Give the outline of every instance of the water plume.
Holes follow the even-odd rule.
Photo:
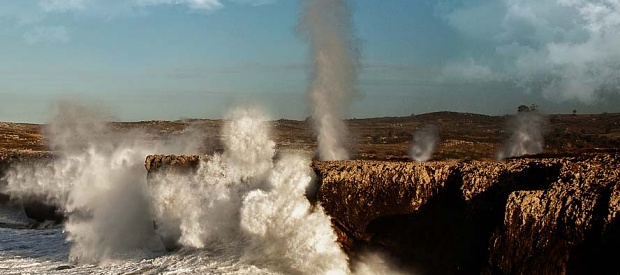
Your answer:
[[[169,173],[149,175],[149,185],[143,164],[146,155],[169,150],[158,143],[145,143],[143,132],[120,133],[109,128],[104,115],[89,112],[88,106],[62,105],[46,131],[50,136],[50,146],[55,148],[58,157],[51,163],[40,166],[15,166],[7,173],[8,193],[12,196],[23,198],[35,197],[59,206],[68,218],[65,224],[66,239],[71,243],[69,258],[74,261],[104,263],[132,258],[142,259],[154,252],[160,253],[164,248],[162,243],[182,248],[178,252],[153,259],[164,267],[157,272],[163,272],[169,268],[212,268],[206,270],[219,270],[212,265],[231,265],[245,270],[238,273],[335,274],[351,274],[347,256],[341,249],[329,218],[320,205],[312,205],[305,196],[308,186],[315,183],[316,176],[310,167],[310,158],[284,153],[274,160],[275,144],[271,138],[267,118],[260,109],[252,107],[233,110],[227,117],[222,133],[224,152],[204,157],[195,173]],[[390,273],[381,259],[374,258],[359,269],[359,274],[383,272]]]
[[[241,211],[241,227],[245,235],[249,236],[250,243],[245,254],[245,259],[254,262],[269,262],[276,266],[278,270],[288,273],[319,274],[349,274],[347,258],[338,245],[329,218],[320,206],[313,208],[304,195],[306,188],[314,179],[309,164],[309,160],[296,156],[286,156],[277,162],[268,179],[268,191],[261,189],[254,190],[245,197]]]
[[[235,243],[238,236],[239,212],[244,194],[261,185],[266,174],[272,166],[272,159],[275,153],[275,144],[269,137],[269,131],[266,118],[258,108],[239,108],[230,113],[222,130],[223,143],[225,148],[224,153],[213,155],[201,163],[196,175],[179,175],[170,173],[159,175],[151,181],[151,193],[155,207],[154,214],[158,232],[164,239],[166,243],[195,248],[203,248],[211,242],[224,242]]]
[[[19,198],[35,198],[57,205],[67,217],[65,228],[67,239],[71,244],[70,259],[82,262],[94,262],[110,260],[146,248],[156,249],[160,245],[153,230],[150,215],[150,207],[143,166],[143,158],[157,148],[149,148],[140,140],[138,132],[120,133],[111,131],[106,122],[107,117],[101,112],[94,112],[89,107],[63,102],[58,105],[51,122],[44,131],[49,136],[49,144],[58,156],[53,162],[36,167],[22,166],[13,167],[7,174],[7,191],[11,196]]]
[[[320,206],[313,207],[305,197],[305,189],[316,179],[307,159],[294,155],[283,155],[274,162],[275,144],[270,138],[267,118],[256,108],[243,108],[235,110],[229,115],[222,132],[225,152],[205,158],[201,163],[195,175],[159,174],[150,182],[155,209],[154,214],[158,232],[167,243],[171,242],[185,248],[198,248],[217,247],[231,254],[241,255],[240,260],[257,266],[265,266],[280,272],[300,274],[349,274],[347,258],[336,241],[336,236],[332,229],[330,220]]]
[[[510,121],[511,135],[503,147],[497,152],[496,157],[497,159],[542,153],[544,146],[544,140],[543,131],[546,121],[543,115],[537,110],[525,111],[520,112]]]
[[[421,162],[428,161],[431,157],[436,145],[438,137],[438,127],[434,125],[429,125],[424,128],[414,133],[412,146],[411,147],[409,153],[410,158]]]
[[[318,143],[318,155],[321,160],[335,160],[346,159],[350,157],[346,144],[348,133],[347,127],[342,120],[347,114],[352,97],[356,94],[355,85],[358,67],[358,49],[353,30],[350,10],[348,0],[305,0],[300,26],[310,44],[310,54],[313,66],[311,80],[307,92],[312,108],[312,118],[317,135]]]

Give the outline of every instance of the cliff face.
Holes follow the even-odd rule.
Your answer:
[[[495,162],[486,161],[416,163],[412,162],[350,161],[314,162],[312,166],[319,179],[318,190],[309,190],[308,199],[321,204],[330,216],[343,248],[353,257],[367,249],[380,249],[390,254],[398,266],[424,274],[616,274],[620,272],[619,251],[620,237],[620,158],[615,152],[558,158],[524,158]],[[145,163],[149,179],[158,173],[192,174],[198,169],[202,156],[149,156]],[[11,164],[33,164],[52,160],[52,154],[12,151],[0,154],[0,180]],[[23,202],[29,216],[37,220],[62,219],[53,207],[41,204],[35,199]],[[4,194],[4,204],[10,199]]]
[[[6,180],[3,178],[12,165],[39,165],[51,161],[54,157],[52,153],[44,151],[31,151],[9,150],[0,151],[0,205],[13,204],[19,204],[23,205],[26,215],[30,218],[40,222],[48,220],[52,220],[56,222],[62,222],[64,216],[56,210],[59,210],[54,206],[43,203],[41,199],[33,197],[20,200],[13,199],[8,195],[4,193],[4,189],[7,184]]]
[[[489,259],[493,268],[512,273],[529,273],[533,271],[549,274],[579,273],[616,274],[620,271],[620,265],[617,260],[620,254],[617,250],[620,233],[617,226],[618,216],[619,160],[616,156],[604,155],[595,157],[564,160],[559,162],[560,168],[557,173],[557,179],[542,190],[524,190],[511,193],[508,198],[502,226],[492,235],[489,248],[492,252]]]
[[[619,159],[616,154],[597,154],[578,157],[513,159],[502,162],[428,163],[351,161],[314,163],[314,168],[321,180],[317,198],[332,217],[342,243],[352,256],[366,248],[381,248],[390,253],[401,265],[422,273],[433,274],[473,274],[477,273],[514,274],[619,273],[620,265],[615,260],[620,254],[616,249],[620,233],[618,229],[620,208]]]
[[[556,158],[519,158],[499,162],[485,161],[416,163],[412,162],[348,161],[316,162],[312,164],[319,180],[318,190],[309,190],[308,196],[310,200],[321,204],[330,216],[343,248],[353,257],[367,249],[381,249],[390,254],[401,267],[424,274],[561,274],[588,273],[620,273],[620,265],[615,261],[620,255],[616,248],[620,243],[620,184],[619,171],[620,159],[615,152]],[[200,157],[150,156],[145,163],[150,177],[156,173],[187,172],[196,171]]]

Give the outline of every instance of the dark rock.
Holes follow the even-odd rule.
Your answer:
[[[47,221],[52,221],[56,224],[62,223],[65,217],[61,211],[54,205],[45,203],[41,200],[34,199],[30,198],[22,201],[25,213],[27,217],[32,219],[40,223]]]
[[[166,173],[190,173],[195,171],[198,167],[200,163],[200,156],[196,155],[190,156],[162,155],[148,155],[145,161],[145,167],[148,172],[154,172],[154,171]]]
[[[75,266],[73,265],[61,265],[54,268],[54,271],[68,270],[69,269],[75,268]]]

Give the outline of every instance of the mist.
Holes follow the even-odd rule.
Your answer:
[[[331,226],[331,222],[320,206],[312,206],[305,196],[306,187],[315,181],[315,176],[310,167],[310,160],[301,156],[284,154],[275,161],[275,142],[270,139],[267,118],[261,110],[255,107],[235,109],[229,114],[222,130],[224,152],[204,158],[195,175],[182,175],[171,173],[159,174],[151,181],[152,195],[155,207],[154,213],[158,234],[170,244],[187,248],[197,248],[216,247],[230,254],[241,255],[241,261],[258,266],[266,266],[286,273],[309,274],[322,274],[332,272],[339,274],[349,273],[347,256],[341,250]]]
[[[439,131],[437,125],[428,125],[423,128],[415,132],[413,138],[412,145],[409,152],[409,157],[417,161],[423,162],[428,160],[432,157],[438,138],[438,133]]]
[[[354,36],[349,1],[345,0],[304,0],[303,5],[303,11],[300,24],[300,28],[309,44],[309,53],[312,65],[311,78],[307,93],[312,110],[312,119],[318,142],[318,157],[322,160],[338,160],[351,158],[347,148],[349,133],[343,119],[348,114],[352,99],[356,94],[356,79],[359,66],[358,57],[358,45]]]
[[[49,163],[33,166],[18,165],[9,169],[6,176],[8,195],[25,200],[33,199],[57,206],[67,218],[63,226],[67,241],[70,245],[69,260],[82,264],[87,263],[104,264],[163,255],[166,248],[180,249],[194,258],[216,252],[219,258],[232,259],[242,265],[286,273],[303,274],[351,274],[348,257],[341,249],[329,218],[320,205],[312,205],[305,196],[308,186],[316,184],[316,176],[310,167],[310,159],[303,155],[282,153],[275,159],[275,143],[270,137],[268,118],[259,107],[234,108],[227,116],[221,134],[224,151],[203,157],[196,173],[179,174],[174,172],[151,175],[148,184],[144,161],[147,155],[159,153],[191,153],[197,142],[186,142],[197,134],[190,130],[190,137],[178,139],[188,147],[168,141],[157,141],[147,133],[140,131],[121,132],[109,126],[110,116],[96,107],[64,102],[58,105],[50,123],[44,130],[57,157]],[[372,274],[390,269],[383,259],[374,257],[372,261],[352,263],[363,273]],[[197,254],[191,251],[197,249],[204,251]]]
[[[498,159],[502,159],[510,157],[516,157],[526,155],[537,154],[542,152],[544,148],[544,128],[546,125],[546,119],[539,111],[525,111],[524,112],[520,112],[510,120],[509,125],[510,136],[501,149],[497,152],[496,157]]]
[[[158,151],[158,145],[143,142],[146,134],[136,131],[122,133],[112,130],[108,123],[110,117],[96,107],[80,105],[75,103],[61,102],[56,107],[50,122],[43,131],[49,139],[49,146],[58,157],[48,164],[33,166],[16,166],[9,170],[6,177],[7,183],[7,193],[16,198],[40,200],[57,206],[67,218],[64,226],[68,241],[71,242],[70,259],[79,262],[103,262],[121,257],[126,257],[128,253],[136,255],[146,251],[155,251],[163,249],[152,228],[151,207],[146,184],[146,173],[143,166],[145,156]]]

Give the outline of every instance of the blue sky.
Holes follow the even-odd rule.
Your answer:
[[[222,117],[229,108],[238,104],[257,103],[269,110],[273,118],[303,119],[309,112],[305,92],[308,81],[307,46],[296,30],[301,7],[297,0],[0,0],[0,121],[46,122],[48,113],[56,101],[69,99],[102,105],[120,120],[137,120]],[[495,114],[513,113],[517,105],[534,103],[551,113],[620,111],[620,0],[357,0],[352,2],[354,27],[362,49],[361,61],[362,67],[358,83],[359,95],[353,103],[350,117],[398,116],[442,110]]]

